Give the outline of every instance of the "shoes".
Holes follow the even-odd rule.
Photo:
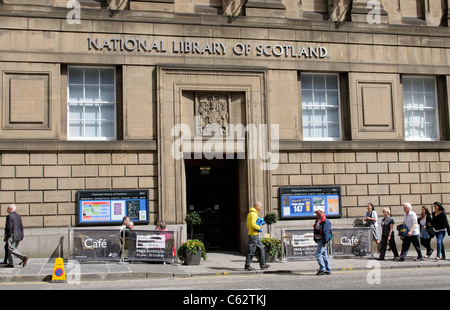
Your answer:
[[[253,271],[256,269],[250,266],[245,266],[244,270],[247,271]],[[267,264],[260,266],[261,270],[264,270],[269,268],[271,266]]]
[[[422,261],[426,260],[422,257],[418,258],[415,258],[414,261]]]
[[[331,272],[326,271],[322,270],[318,270],[316,274],[317,275],[331,275]]]
[[[29,258],[25,256],[22,262],[23,264],[23,268],[27,265],[28,259]]]
[[[14,265],[8,264],[4,266],[7,268],[14,268]]]
[[[405,258],[401,257],[397,260],[400,261],[405,261]]]
[[[399,257],[395,257],[391,260],[395,261],[399,261]]]

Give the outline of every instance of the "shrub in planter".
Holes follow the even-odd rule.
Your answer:
[[[189,260],[189,256],[193,256],[198,255],[205,260],[207,259],[206,249],[202,241],[201,241],[197,239],[192,239],[194,240],[189,240],[182,244],[180,248],[178,250],[178,258],[183,262],[187,263]]]
[[[280,261],[282,257],[282,252],[281,241],[275,238],[262,238],[261,241],[265,248],[266,260],[269,260],[266,258],[273,257],[277,257]],[[255,257],[259,258],[260,252],[258,248],[256,248],[255,255]]]
[[[275,213],[267,213],[265,217],[264,218],[265,223],[268,225],[269,229],[269,235],[271,235],[271,225],[277,223],[278,219],[278,215]]]
[[[188,226],[190,226],[191,230],[191,239],[193,239],[193,228],[196,226],[200,225],[202,221],[200,216],[198,213],[194,212],[189,212],[186,216],[185,220]]]

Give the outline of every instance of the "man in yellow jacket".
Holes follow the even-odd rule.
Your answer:
[[[266,269],[270,266],[265,263],[265,254],[264,247],[259,237],[259,232],[263,231],[261,226],[257,225],[258,213],[262,208],[262,204],[260,202],[256,202],[253,207],[250,208],[247,218],[248,238],[248,253],[246,259],[245,266],[244,270],[249,271],[255,270],[250,265],[255,251],[257,246],[260,250],[260,254],[259,261],[261,269]]]

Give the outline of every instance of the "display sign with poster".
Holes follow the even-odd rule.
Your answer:
[[[174,246],[175,242],[174,231],[162,231],[156,230],[152,231],[142,230],[133,230],[129,231],[128,249],[128,260],[145,261],[162,261],[168,263],[172,263],[176,255]]]
[[[314,240],[313,229],[296,229],[294,230],[287,230],[283,232],[283,242],[285,249],[285,256],[288,260],[304,258],[311,258],[315,257],[316,247],[317,249],[317,244]]]
[[[314,212],[314,208],[319,206],[324,208],[326,216],[329,218],[339,218],[342,216],[341,199],[341,186],[317,186],[315,187],[280,187],[279,192],[281,219],[300,219],[304,218],[308,219],[315,218]]]
[[[83,226],[112,225],[121,225],[124,216],[128,216],[135,224],[149,224],[148,213],[148,206],[149,190],[115,190],[113,191],[77,191],[76,226]]]

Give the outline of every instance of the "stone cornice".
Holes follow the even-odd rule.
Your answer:
[[[362,22],[354,22],[346,21],[337,30],[335,23],[330,21],[292,19],[263,17],[240,16],[230,23],[227,16],[216,16],[196,14],[184,14],[168,12],[134,11],[124,10],[111,17],[108,9],[94,9],[82,8],[81,21],[98,21],[107,22],[169,24],[175,25],[198,26],[256,28],[272,29],[328,31],[344,33],[366,33],[396,35],[427,36],[432,37],[450,37],[450,28],[446,27],[414,26],[416,25],[370,24]],[[25,6],[19,5],[0,4],[0,17],[45,18],[56,20],[65,20],[69,9],[29,5]],[[85,23],[83,27],[72,25],[50,30],[59,31],[93,32],[104,33],[117,33],[117,26],[110,29],[103,27],[97,31]],[[29,24],[20,28],[30,29]],[[7,24],[1,28],[9,28]],[[11,29],[17,29],[16,25]],[[141,33],[145,34],[156,34],[154,33]]]

